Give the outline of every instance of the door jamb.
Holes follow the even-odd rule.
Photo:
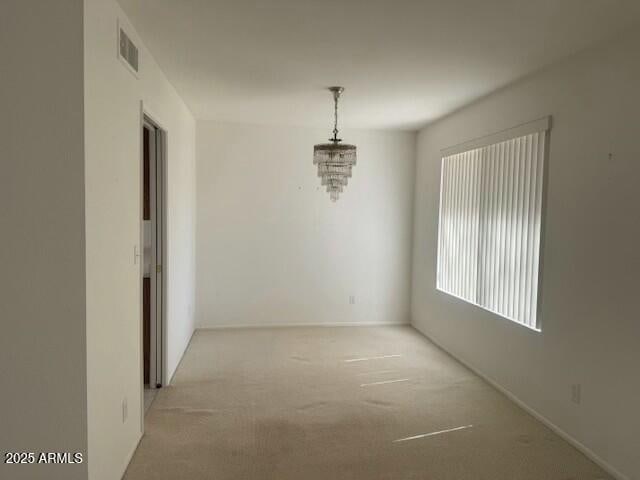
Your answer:
[[[160,375],[156,374],[156,378],[160,380],[160,386],[168,385],[167,370],[167,307],[167,289],[169,269],[167,267],[167,226],[168,160],[168,133],[156,119],[157,117],[150,113],[148,108],[141,100],[140,104],[139,141],[139,174],[140,178],[139,187],[139,244],[137,257],[142,260],[144,240],[143,235],[143,184],[144,180],[143,167],[143,129],[146,123],[159,130],[161,149],[159,154],[162,170],[161,186],[162,190],[161,196],[163,204],[161,223],[161,242],[162,249],[160,263],[162,271],[161,299],[160,342],[155,342],[161,346],[160,357]],[[141,424],[141,431],[144,432],[144,397],[143,312],[143,261],[139,261],[139,268],[139,306],[139,314],[140,324],[139,328],[140,342],[139,348],[140,356],[139,366],[140,370]],[[155,382],[150,377],[150,387],[156,388]]]

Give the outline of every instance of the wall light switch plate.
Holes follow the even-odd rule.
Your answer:
[[[571,386],[571,401],[576,404],[580,404],[581,402],[581,384],[574,384],[572,385]]]
[[[127,398],[125,397],[122,402],[122,420],[123,424],[127,419],[128,415],[128,405]]]

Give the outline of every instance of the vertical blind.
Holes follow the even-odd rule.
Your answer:
[[[441,175],[437,276],[438,289],[534,329],[539,329],[538,312],[538,294],[543,186],[545,152],[549,119],[544,119],[443,152]]]

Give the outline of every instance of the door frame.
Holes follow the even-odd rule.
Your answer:
[[[157,218],[155,233],[157,241],[152,243],[151,289],[150,362],[149,388],[158,388],[167,384],[167,344],[166,325],[168,272],[167,265],[167,163],[168,151],[167,132],[145,105],[141,101],[139,130],[140,148],[140,204],[139,209],[140,247],[138,253],[140,260],[140,364],[141,416],[142,428],[144,432],[144,349],[143,326],[143,289],[144,233],[143,229],[144,175],[144,127],[151,128],[155,133],[155,147],[150,153],[150,183],[151,209],[155,208],[155,199],[160,198],[160,214]],[[156,188],[159,195],[155,195]],[[152,161],[155,155],[156,162]],[[156,181],[152,181],[155,175]]]

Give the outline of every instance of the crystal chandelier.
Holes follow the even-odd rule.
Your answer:
[[[314,146],[314,158],[313,163],[318,166],[318,175],[321,179],[321,185],[326,186],[328,192],[332,201],[337,201],[352,174],[352,168],[356,163],[356,145],[340,144],[342,140],[337,138],[338,132],[337,124],[338,122],[338,101],[340,94],[344,91],[343,87],[335,86],[337,87],[329,87],[334,99],[334,121],[333,138],[329,139],[330,143],[319,144]]]

